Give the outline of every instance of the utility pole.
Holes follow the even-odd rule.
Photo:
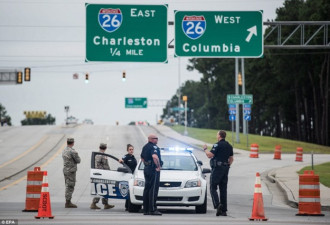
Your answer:
[[[237,112],[236,119],[236,143],[240,143],[239,130],[239,123],[240,125],[239,120],[240,116],[239,111],[239,104],[236,104],[236,114]],[[239,94],[238,75],[238,66],[239,68],[238,62],[238,58],[235,58],[235,94],[237,95]]]
[[[185,128],[184,135],[187,136],[188,135],[187,126],[187,109],[188,111],[187,106],[187,96],[183,96],[183,100],[185,103],[185,108],[184,106],[185,114]]]
[[[64,109],[65,107],[66,117],[66,125],[68,125],[68,118],[69,106],[65,106]]]
[[[244,62],[244,58],[241,58],[241,66],[242,82],[242,95],[245,95],[245,75]],[[243,130],[243,134],[247,134],[248,133],[247,130],[247,122],[248,121],[244,120],[244,116],[243,109],[245,107],[242,107],[242,114]]]
[[[180,61],[180,57],[178,57],[178,94],[177,92],[178,98],[178,108],[181,108],[181,74]],[[181,112],[179,109],[178,114],[178,120],[180,126],[181,124]]]

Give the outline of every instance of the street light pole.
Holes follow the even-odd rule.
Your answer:
[[[245,95],[245,77],[244,62],[244,58],[241,58],[241,63],[242,79],[242,95]],[[244,113],[242,112],[242,116],[243,128],[243,134],[247,134],[247,122],[248,121],[244,120]],[[242,107],[242,110],[243,110],[244,107]]]
[[[66,116],[66,125],[68,125],[68,118],[69,106],[65,106]]]
[[[239,121],[240,116],[239,109],[239,104],[236,104],[236,142],[239,143],[240,143],[239,132],[239,125],[240,123],[239,124],[240,119]],[[238,75],[238,58],[235,58],[235,94],[237,95],[239,94]]]
[[[187,96],[183,96],[183,100],[185,103],[185,108],[184,106],[185,112],[185,128],[184,135],[187,136],[188,135],[187,126]]]
[[[181,108],[181,89],[180,91],[181,87],[181,74],[180,61],[180,57],[178,57],[178,108]],[[178,111],[178,120],[180,126],[181,124],[181,113],[182,112]]]

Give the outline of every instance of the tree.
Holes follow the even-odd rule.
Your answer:
[[[44,118],[28,118],[21,121],[22,126],[27,125],[54,125],[56,120],[55,117],[52,117],[51,114],[46,115]]]
[[[1,126],[7,125],[9,126],[13,125],[11,123],[11,117],[7,115],[7,112],[5,107],[0,103],[0,120]]]

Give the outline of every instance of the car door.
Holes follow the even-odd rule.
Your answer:
[[[118,163],[118,158],[111,155],[99,152],[92,152],[91,161],[91,169],[90,173],[91,187],[91,196],[99,196],[105,198],[110,198],[127,199],[129,196],[128,191],[129,193],[129,188],[128,184],[129,180],[133,178],[132,172],[129,167],[125,164]],[[95,156],[100,155],[107,158],[110,166],[110,170],[98,169],[94,167],[96,167],[95,160]]]

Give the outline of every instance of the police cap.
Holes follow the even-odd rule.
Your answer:
[[[102,149],[106,149],[107,148],[107,144],[103,143],[100,143],[100,148]]]
[[[74,142],[74,138],[70,138],[72,137],[68,138],[67,137],[67,142]]]

